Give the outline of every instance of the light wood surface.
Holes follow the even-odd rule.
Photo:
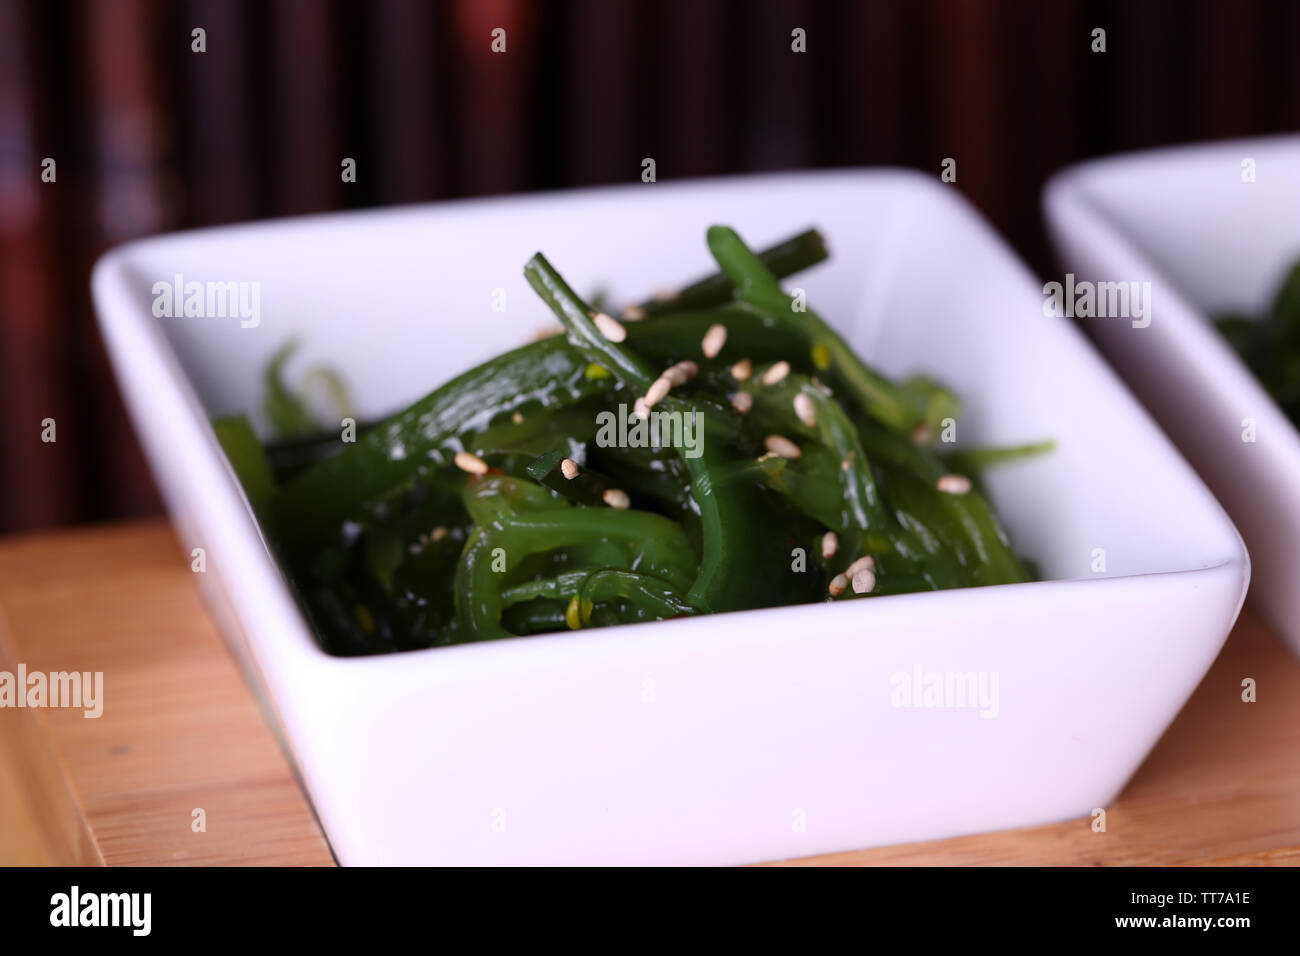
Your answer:
[[[165,523],[58,532],[0,543],[0,668],[14,673],[21,661],[29,672],[100,671],[104,673],[103,716],[88,720],[80,709],[0,709],[0,751],[6,759],[8,790],[22,790],[26,810],[0,794],[0,853],[58,863],[105,864],[333,864],[333,859],[303,792],[199,599],[188,563]],[[195,809],[204,811],[204,832],[194,832]]]
[[[85,719],[80,711],[0,709],[0,863],[213,864],[332,864],[327,844],[284,756],[199,599],[187,560],[165,523],[152,522],[37,535],[0,542],[0,670],[104,671],[106,704],[101,719]],[[802,865],[954,864],[1300,864],[1300,667],[1247,610],[1209,676],[1107,815],[1105,833],[1093,832],[1090,817],[1042,827],[845,853],[792,862]],[[1257,681],[1257,703],[1243,703],[1241,683],[1246,676]],[[192,831],[193,809],[206,811],[206,833]]]

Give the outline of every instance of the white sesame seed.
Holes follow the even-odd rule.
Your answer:
[[[621,318],[626,321],[637,321],[642,319],[646,316],[644,309],[636,305],[627,305],[621,312]]]
[[[750,359],[744,358],[735,363],[730,370],[732,377],[739,381],[747,380],[752,375],[753,369],[753,364]]]
[[[824,559],[829,560],[834,557],[838,549],[838,536],[833,532],[828,531],[824,535],[821,542],[821,552]]]
[[[522,413],[516,410],[511,417],[512,422],[517,425],[523,423],[524,417]]]
[[[965,476],[957,474],[947,474],[940,477],[936,483],[937,489],[948,494],[963,495],[971,491],[972,485],[970,479]]]
[[[843,593],[848,587],[848,579],[842,574],[837,574],[830,581],[828,587],[829,594],[833,597],[837,597]]]
[[[851,578],[861,571],[873,569],[875,565],[874,558],[869,555],[858,558],[850,564],[844,573]]]
[[[448,529],[444,526],[439,525],[434,528],[431,534],[431,539],[434,543],[440,541],[448,535]]]
[[[634,403],[633,413],[635,417],[649,420],[650,408],[643,397],[638,397]]]
[[[858,594],[863,594],[871,592],[874,588],[876,583],[876,576],[872,570],[864,568],[856,573],[852,578],[852,583],[853,591]]]
[[[804,392],[800,392],[794,397],[793,404],[796,415],[804,425],[811,428],[816,426],[817,420],[815,408],[811,397]]]
[[[575,461],[569,458],[564,458],[560,464],[560,469],[563,476],[566,480],[573,480],[579,475],[579,467]]]
[[[630,506],[630,498],[624,491],[614,488],[610,488],[605,490],[602,496],[605,503],[612,508],[619,509],[628,509]]]
[[[716,357],[721,351],[725,344],[727,337],[727,328],[720,324],[713,324],[707,330],[702,340],[701,347],[705,357],[711,359]]]
[[[698,364],[690,360],[684,360],[673,365],[663,372],[662,377],[668,380],[671,385],[675,387],[684,384],[698,374],[699,369]]]
[[[671,382],[666,377],[661,376],[652,383],[645,396],[644,401],[647,407],[651,408],[667,396],[672,386]]]
[[[731,404],[740,414],[746,414],[752,409],[753,403],[753,395],[747,392],[738,392],[733,396]]]
[[[801,449],[794,443],[782,435],[767,435],[764,440],[764,444],[768,451],[783,458],[790,459],[799,459],[802,454]]]
[[[790,364],[786,360],[781,360],[771,366],[764,374],[761,380],[763,385],[773,385],[778,383],[785,379],[790,372],[791,368]]]
[[[626,330],[621,323],[604,313],[596,313],[591,317],[599,332],[607,339],[616,343],[623,342],[627,336]]]
[[[454,463],[459,469],[478,476],[485,474],[489,469],[487,463],[478,456],[468,452],[458,452],[454,458]]]

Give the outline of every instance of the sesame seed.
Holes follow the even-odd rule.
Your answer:
[[[876,583],[876,576],[872,570],[864,568],[856,573],[852,578],[852,583],[853,591],[858,594],[863,594],[871,592],[874,588]]]
[[[863,570],[872,570],[875,565],[874,558],[869,555],[858,558],[850,564],[844,573],[851,578]]]
[[[841,462],[841,470],[846,471],[852,467],[856,457],[856,451],[850,451]]]
[[[610,488],[605,490],[602,496],[605,503],[612,508],[619,509],[628,509],[630,506],[630,498],[624,491],[614,488]]]
[[[739,381],[747,380],[752,375],[753,369],[753,362],[748,358],[744,358],[734,364],[730,370],[732,377]]]
[[[829,594],[833,597],[837,597],[845,592],[848,586],[848,580],[844,574],[837,574],[830,580],[828,588]]]
[[[578,476],[579,472],[579,467],[575,461],[569,458],[564,458],[560,464],[560,469],[563,476],[566,480],[572,480]]]
[[[616,320],[604,313],[596,313],[592,317],[594,323],[601,334],[611,342],[619,343],[624,341],[627,336],[626,329]]]
[[[487,463],[478,456],[468,452],[458,452],[454,458],[454,463],[459,469],[478,476],[485,474],[489,469]]]
[[[791,366],[787,361],[781,360],[771,366],[764,374],[761,380],[763,385],[773,385],[778,383],[785,379],[790,372]]]
[[[948,494],[963,495],[971,491],[972,485],[970,479],[965,476],[957,474],[947,474],[940,477],[936,483],[937,489]]]
[[[826,532],[821,541],[821,552],[824,559],[829,560],[834,557],[838,549],[838,536],[833,532]]]
[[[713,324],[707,330],[702,340],[701,347],[705,357],[711,359],[716,357],[721,351],[727,339],[727,328],[720,324]]]
[[[799,459],[802,454],[801,449],[791,441],[783,436],[774,434],[767,436],[764,440],[764,444],[768,451],[780,457],[788,459]]]
[[[753,395],[747,392],[738,392],[733,396],[731,404],[739,413],[744,414],[748,413],[752,409],[753,403]]]
[[[517,425],[523,423],[524,417],[522,413],[516,410],[511,417],[512,423]]]
[[[922,422],[915,426],[910,434],[910,439],[913,444],[923,447],[929,445],[932,437],[932,431],[928,423]]]
[[[646,316],[644,309],[636,305],[628,305],[621,312],[621,318],[626,321],[637,321],[642,319]]]
[[[696,376],[699,370],[698,364],[690,360],[684,360],[671,366],[663,373],[662,377],[668,380],[671,385],[675,387],[683,384]]]
[[[444,526],[439,525],[434,528],[431,534],[431,539],[434,543],[440,541],[448,535],[448,529]]]
[[[671,382],[665,377],[661,376],[652,383],[645,396],[644,401],[647,407],[651,408],[665,397],[666,397],[672,386]]]
[[[816,426],[817,420],[815,408],[811,398],[806,393],[800,392],[793,400],[794,411],[804,425],[811,428]]]

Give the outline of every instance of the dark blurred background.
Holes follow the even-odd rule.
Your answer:
[[[761,170],[895,163],[937,173],[944,156],[958,159],[958,187],[985,213],[1038,272],[1053,269],[1038,210],[1040,190],[1050,172],[1081,158],[1175,142],[1293,130],[1300,125],[1300,3],[1245,0],[375,0],[0,0],[0,532],[155,512],[157,496],[122,409],[95,329],[88,297],[89,268],[103,249],[136,236],[241,220],[464,196],[639,181],[642,157],[655,157],[659,180]],[[358,183],[340,182],[340,160],[357,159]],[[57,444],[41,443],[41,420],[57,420]],[[791,30],[806,30],[807,53],[791,53]],[[495,27],[507,30],[504,56],[489,49]],[[43,158],[56,159],[57,182],[40,181]],[[191,52],[194,27],[206,29],[206,53]],[[1106,29],[1106,53],[1090,51],[1095,27]]]

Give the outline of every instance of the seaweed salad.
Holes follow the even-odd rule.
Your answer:
[[[1300,426],[1300,262],[1296,262],[1284,277],[1266,312],[1256,318],[1237,314],[1221,315],[1216,320],[1217,327],[1292,422]]]
[[[1043,445],[942,455],[940,434],[959,412],[957,396],[925,376],[893,381],[866,365],[802,298],[785,292],[779,280],[827,258],[822,235],[810,230],[755,254],[730,227],[713,226],[706,237],[719,271],[680,290],[617,311],[583,300],[540,252],[524,265],[525,278],[563,326],[563,333],[525,344],[463,373],[387,420],[358,428],[353,440],[305,435],[304,412],[278,380],[285,353],[272,364],[268,410],[295,436],[264,447],[243,415],[219,419],[213,427],[325,648],[335,654],[365,654],[798,603],[861,600],[909,592],[1031,581],[1032,569],[1014,553],[978,479],[982,465],[1042,450]]]

